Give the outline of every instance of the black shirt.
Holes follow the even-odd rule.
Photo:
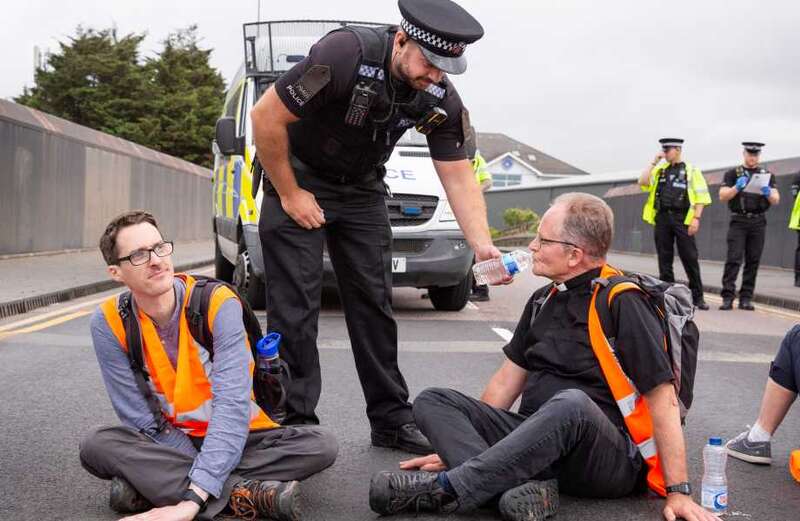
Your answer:
[[[743,191],[736,194],[734,198],[728,201],[728,205],[731,212],[736,213],[762,213],[769,209],[770,205],[769,201],[760,193],[747,193]],[[767,170],[759,166],[754,168],[748,168],[743,166],[731,169],[725,172],[723,180],[723,185],[727,187],[734,187],[738,178],[744,174],[750,178],[753,174],[760,173],[769,173]],[[770,173],[769,187],[775,187],[775,178],[774,174]]]
[[[592,292],[591,281],[600,275],[600,269],[595,269],[565,282],[566,290],[554,293],[540,309],[531,329],[530,324],[532,303],[547,291],[550,286],[537,290],[528,302],[511,340],[504,348],[504,352],[511,361],[530,372],[522,398],[519,413],[527,416],[532,414],[559,391],[569,389],[581,389],[598,405],[612,422],[624,430],[624,422],[590,344],[588,329],[588,311]],[[663,346],[664,333],[660,322],[644,296],[635,290],[618,294],[613,301],[611,310],[616,332],[616,352],[625,373],[633,382],[639,393],[643,395],[659,385],[673,380],[671,363]],[[612,332],[606,331],[607,336],[612,337]]]
[[[295,116],[302,118],[311,114],[321,107],[331,103],[349,104],[355,84],[357,68],[362,58],[361,48],[355,35],[346,31],[338,31],[325,36],[312,47],[308,56],[285,73],[275,82],[276,93],[286,106]],[[448,119],[426,136],[432,158],[441,161],[450,161],[466,159],[466,153],[463,144],[463,132],[462,121],[464,106],[454,86],[449,82],[447,94],[440,107],[448,113]],[[291,95],[290,89],[312,65],[328,65],[331,71],[331,81],[309,100],[304,102]],[[412,89],[396,79],[392,79],[392,84],[397,90],[398,101],[413,94]],[[392,78],[387,69],[387,78]]]

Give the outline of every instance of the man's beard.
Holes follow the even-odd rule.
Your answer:
[[[400,63],[397,69],[398,75],[400,80],[407,85],[412,88],[416,90],[425,90],[431,83],[430,79],[425,76],[420,76],[411,78],[404,67],[404,64]]]

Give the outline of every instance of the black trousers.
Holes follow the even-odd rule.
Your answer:
[[[491,406],[453,390],[434,388],[423,391],[414,402],[414,418],[448,468],[447,477],[459,496],[461,510],[470,510],[487,503],[498,495],[531,479],[557,479],[561,491],[574,496],[601,498],[617,498],[645,488],[646,468],[641,457],[628,435],[615,426],[595,403],[583,391],[572,389],[559,392],[529,417]]]
[[[685,214],[669,212],[659,212],[656,218],[654,234],[659,270],[659,278],[666,282],[675,282],[673,267],[674,253],[674,248],[677,244],[678,253],[688,278],[689,287],[695,302],[703,299],[703,289],[698,258],[698,253],[695,238],[688,235],[688,226],[684,224]]]
[[[766,220],[763,214],[755,217],[749,218],[743,216],[733,215],[731,219],[727,236],[727,254],[722,281],[723,288],[721,294],[724,299],[733,299],[736,294],[736,280],[744,257],[744,264],[741,287],[739,294],[739,299],[752,299],[759,265],[764,246],[766,233]]]
[[[341,184],[295,169],[299,186],[313,193],[324,212],[326,223],[321,229],[305,230],[283,211],[279,197],[270,184],[266,184],[259,224],[259,231],[266,273],[268,330],[283,334],[280,354],[290,367],[292,378],[287,400],[287,423],[319,423],[315,411],[321,392],[321,376],[317,340],[323,270],[323,242],[327,248],[335,273],[358,374],[367,403],[366,413],[373,428],[392,428],[412,421],[408,390],[397,363],[397,327],[392,314],[391,230],[384,198],[385,189],[377,177],[359,184]],[[337,375],[330,380],[333,385],[345,375]]]
[[[797,232],[798,242],[795,253],[795,265],[794,269],[795,275],[795,280],[800,282],[800,231]]]

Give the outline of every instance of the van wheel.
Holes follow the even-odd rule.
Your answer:
[[[255,275],[252,270],[252,264],[243,237],[239,241],[239,252],[234,270],[232,283],[237,289],[240,295],[247,300],[252,309],[265,309],[266,305],[266,294],[264,281]]]
[[[234,265],[225,258],[220,249],[218,239],[215,239],[215,278],[229,283],[233,281]]]
[[[471,273],[468,273],[461,282],[453,286],[445,287],[433,287],[428,289],[428,293],[431,301],[435,309],[441,311],[460,311],[465,307],[468,301],[471,289]]]

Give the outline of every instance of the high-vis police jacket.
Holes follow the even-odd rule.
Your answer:
[[[711,205],[711,199],[706,182],[699,168],[694,166],[689,163],[685,163],[687,174],[687,186],[686,188],[689,201],[689,207],[683,224],[689,225],[692,221],[694,217],[694,209],[696,204],[707,205]],[[642,219],[649,224],[654,225],[657,213],[656,204],[656,194],[660,177],[665,170],[670,166],[668,162],[661,162],[652,169],[651,174],[651,180],[649,185],[641,187],[644,192],[650,192],[647,201],[644,205]]]

